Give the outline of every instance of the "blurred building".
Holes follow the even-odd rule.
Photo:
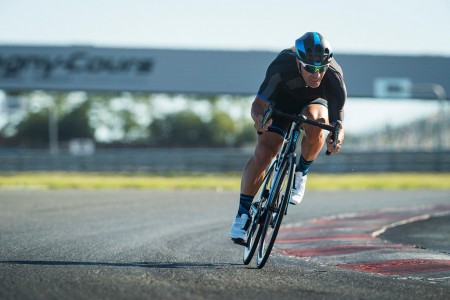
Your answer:
[[[79,90],[90,91],[118,91],[162,93],[229,94],[254,95],[257,91],[269,64],[277,56],[276,52],[246,51],[222,51],[118,48],[35,46],[0,46],[0,89],[8,91],[38,90],[69,91]],[[343,54],[338,53],[334,56],[343,68],[349,97],[365,97],[448,98],[445,91],[450,92],[450,57],[424,56],[400,56]]]

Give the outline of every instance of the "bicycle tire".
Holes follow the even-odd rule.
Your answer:
[[[267,215],[265,219],[264,225],[259,242],[257,261],[257,268],[263,268],[269,257],[276,239],[277,235],[287,208],[291,191],[291,187],[293,176],[293,163],[292,158],[284,161],[276,180],[276,185],[273,192],[271,190],[271,198],[269,203],[276,204],[275,208],[276,212],[268,211]]]
[[[274,172],[276,161],[269,166],[264,177],[263,182],[260,187],[255,197],[256,201],[251,206],[257,205],[257,209],[256,214],[252,214],[252,222],[249,229],[249,233],[247,241],[247,245],[244,250],[243,261],[244,265],[248,265],[251,261],[257,248],[260,237],[262,232],[264,222],[263,207],[268,195],[264,194],[269,191],[275,172]]]

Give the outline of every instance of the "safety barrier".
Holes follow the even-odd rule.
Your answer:
[[[138,148],[140,149],[97,149],[94,154],[83,156],[74,156],[67,151],[51,156],[47,150],[12,150],[0,149],[0,172],[45,171],[127,172],[150,172],[155,173],[178,172],[241,172],[254,149],[209,149],[202,148],[180,149]],[[337,155],[326,156],[322,152],[315,162],[312,171],[324,173],[375,172],[450,172],[450,151],[432,152],[351,152],[343,151]]]

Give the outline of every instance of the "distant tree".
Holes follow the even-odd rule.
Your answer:
[[[113,93],[60,93],[32,92],[25,95],[28,105],[28,111],[22,116],[2,128],[0,134],[0,144],[5,146],[18,145],[26,147],[46,147],[49,142],[49,119],[50,109],[54,112],[57,119],[59,142],[65,142],[75,138],[90,138],[106,143],[140,144],[149,143],[156,146],[175,147],[234,147],[253,143],[255,136],[252,124],[248,123],[248,115],[236,114],[236,108],[249,106],[245,98],[210,96],[205,98],[198,95],[187,96],[185,101],[191,109],[179,111],[180,107],[174,107],[176,112],[164,114],[164,107],[171,100],[177,101],[184,100],[180,95],[171,95],[162,110],[158,105],[159,98],[149,94]],[[233,108],[232,112],[227,110]]]
[[[88,117],[90,106],[90,101],[84,101],[73,107],[67,107],[67,94],[58,94],[54,96],[54,102],[57,119],[58,135],[59,142],[63,142],[68,141],[73,138],[93,138],[93,130],[90,126]],[[48,105],[33,109],[36,111],[29,111],[27,115],[16,125],[14,130],[15,134],[8,138],[4,138],[6,144],[19,145],[23,147],[44,147],[48,145],[49,141],[49,110]]]
[[[189,110],[183,111],[166,115],[165,118],[157,118],[151,123],[149,128],[150,134],[151,142],[159,146],[165,146],[172,147],[181,146],[188,147],[205,146],[209,138],[208,135],[208,131],[205,127],[205,124],[197,114]]]
[[[213,111],[212,119],[208,123],[206,127],[209,133],[208,135],[209,139],[208,144],[215,147],[220,146],[232,146],[235,144],[237,133],[237,127],[234,120],[227,113],[215,110],[217,111]]]
[[[252,145],[256,142],[257,134],[252,122],[250,121],[241,121],[240,124],[239,130],[236,136],[235,145],[237,147]]]
[[[90,107],[90,101],[85,101],[79,106],[61,118],[58,125],[59,130],[58,131],[59,141],[68,141],[74,138],[89,138],[93,139],[94,135],[94,130],[90,127],[89,123],[89,119],[88,115]]]
[[[36,113],[30,113],[17,127],[17,132],[13,139],[20,145],[26,147],[41,147],[48,144],[49,139],[49,135],[48,114],[43,111]]]
[[[142,114],[138,117],[138,112],[144,110],[149,115],[151,104],[151,95],[145,94],[141,94],[133,95],[128,93],[118,94],[103,94],[92,93],[88,95],[91,106],[89,113],[89,119],[91,126],[95,129],[101,129],[110,133],[106,142],[123,142],[128,143],[142,140],[147,138],[148,123],[142,122]]]
[[[241,124],[232,118],[227,113],[215,110],[212,114],[210,121],[203,121],[197,114],[190,110],[185,110],[175,113],[169,114],[164,117],[157,118],[149,125],[150,137],[150,143],[162,147],[232,147],[245,145],[254,142],[256,134],[252,124],[247,122]]]

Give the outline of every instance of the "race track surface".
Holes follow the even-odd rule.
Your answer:
[[[409,225],[421,220],[435,220],[434,216],[450,211],[450,191],[337,191],[323,192],[307,191],[304,202],[299,206],[290,207],[276,246],[266,266],[261,270],[242,265],[242,247],[234,245],[228,237],[228,231],[237,209],[238,192],[204,191],[138,191],[134,190],[88,191],[71,190],[55,191],[29,190],[0,190],[0,299],[107,299],[356,299],[448,299],[450,292],[450,255],[447,248],[428,249],[424,238],[414,244],[418,232],[407,234],[411,239],[395,240]]]

